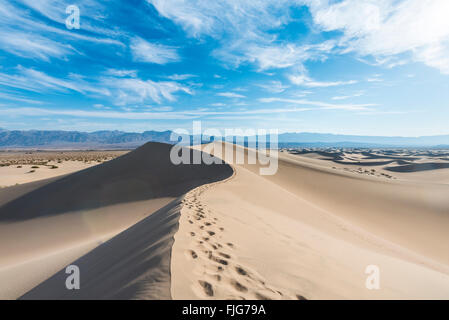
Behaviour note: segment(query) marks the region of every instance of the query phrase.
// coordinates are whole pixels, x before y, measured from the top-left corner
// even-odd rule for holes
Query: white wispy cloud
[[[344,54],[354,52],[363,57],[369,56],[374,58],[376,64],[392,67],[418,60],[449,75],[449,2],[445,0],[344,0],[340,1],[322,0],[263,0],[251,1],[229,0],[206,1],[196,0],[189,1],[177,0],[146,0],[164,17],[170,19],[180,26],[192,37],[210,36],[220,40],[223,44],[214,52],[215,56],[236,66],[246,62],[256,63],[261,71],[276,68],[285,68],[301,64],[308,60],[325,59],[329,53]],[[311,26],[314,30],[327,31],[340,31],[344,34],[334,40],[312,44],[296,43],[292,41],[279,41],[275,34],[268,32],[287,24],[293,19],[289,14],[289,8],[307,5],[312,15],[313,22]]]
[[[258,0],[254,1],[226,0],[207,1],[197,0],[190,1],[174,0],[146,0],[158,11],[161,16],[172,20],[183,28],[190,36],[198,38],[209,36],[215,38],[221,42],[221,46],[214,51],[213,55],[221,60],[234,66],[238,66],[243,63],[254,63],[258,65],[260,71],[276,68],[285,68],[302,63],[311,58],[317,59],[326,58],[318,52],[326,52],[332,49],[333,45],[332,41],[327,41],[314,45],[303,45],[285,42],[279,42],[276,36],[269,32],[293,20],[289,13],[289,8],[300,5],[299,1],[277,0]]]
[[[266,83],[262,84],[258,84],[256,85],[264,89],[269,92],[274,93],[281,93],[285,91],[285,90],[289,88],[289,86],[285,85],[283,85],[281,81],[277,81],[276,80]]]
[[[381,74],[375,74],[371,76],[366,79],[367,82],[382,82],[385,80],[383,79]]]
[[[135,70],[124,70],[114,69],[110,68],[105,71],[105,74],[108,75],[119,77],[136,77],[137,75],[137,71]]]
[[[389,111],[363,111],[356,113],[359,115],[373,116],[374,115],[400,115],[407,114],[415,112],[416,111],[397,111],[391,110]]]
[[[367,82],[383,82],[383,79],[379,78],[367,78]]]
[[[279,102],[293,104],[306,105],[319,107],[323,109],[330,109],[351,110],[369,110],[370,107],[376,106],[376,104],[335,104],[318,101],[313,101],[302,99],[291,99],[285,98],[272,97],[268,98],[263,98],[259,99],[260,102],[267,103]]]
[[[165,77],[169,79],[171,80],[178,81],[186,80],[198,76],[191,74],[174,74],[172,75]]]
[[[153,43],[147,41],[139,37],[136,37],[132,39],[130,47],[135,61],[145,62],[159,64],[164,64],[176,62],[180,61],[181,59],[177,52],[177,48],[161,44]]]
[[[65,116],[87,118],[121,119],[135,120],[156,119],[166,120],[171,119],[191,119],[194,117],[192,116],[180,113],[162,112],[125,112],[104,110],[98,111],[74,110],[55,109],[35,108],[5,108],[1,110],[3,115],[13,115],[18,113],[29,116],[48,116],[52,115],[59,116]]]
[[[237,47],[240,49],[229,52],[227,48],[216,51],[216,55],[225,59],[231,60],[234,59],[237,64],[248,62],[256,63],[259,67],[259,71],[274,69],[280,69],[292,67],[298,67],[303,68],[303,64],[307,61],[312,60],[326,60],[327,54],[331,52],[335,45],[334,41],[330,40],[314,45],[302,45],[289,43],[285,44],[279,44],[273,41],[263,44],[251,44],[247,46]]]
[[[294,84],[299,86],[303,86],[311,88],[326,87],[331,87],[345,85],[349,85],[357,83],[358,82],[354,80],[344,81],[316,81],[307,76],[303,74],[296,74],[298,75],[293,74],[288,76],[289,80]]]
[[[251,38],[262,36],[262,30],[265,30],[280,26],[290,19],[284,10],[289,0],[261,0],[251,1],[229,0],[204,1],[200,0],[185,1],[180,0],[147,0],[147,2],[153,5],[160,15],[172,20],[178,24],[192,36],[199,37],[206,35],[214,37],[221,37],[224,33],[228,34],[239,33]]]
[[[75,91],[81,93],[91,93],[104,95],[108,95],[111,93],[106,89],[90,84],[81,79],[64,79],[51,76],[45,73],[31,68],[26,68],[18,65],[16,74],[12,74],[0,73],[0,82],[3,86],[17,88],[35,92],[48,91],[64,92]]]
[[[332,100],[344,100],[356,97],[359,97],[363,95],[363,92],[357,92],[359,93],[355,93],[351,95],[337,96],[332,97]]]
[[[144,103],[150,101],[155,102],[159,104],[166,100],[171,101],[176,101],[174,94],[177,92],[184,92],[188,94],[193,94],[189,88],[174,81],[162,81],[158,82],[150,80],[145,80],[133,77],[109,76],[104,76],[97,78],[88,79],[75,74],[70,74],[66,77],[62,78],[55,77],[34,69],[17,66],[17,74],[12,74],[0,73],[0,84],[7,87],[17,88],[40,93],[45,92],[60,92],[67,93],[74,91],[83,94],[99,95],[111,100],[115,105],[125,105],[133,103]]]
[[[245,98],[246,96],[232,92],[220,92],[222,93],[217,93],[218,97],[219,96],[230,98]]]
[[[0,42],[2,45],[2,49],[15,55],[27,58],[34,58],[49,61],[51,57],[63,58],[75,52],[74,49],[69,45],[62,44],[44,37],[37,35],[33,35],[28,33],[15,31],[6,29],[2,29],[0,32]]]
[[[101,109],[110,110],[111,108],[112,107],[105,106],[102,104],[94,104],[93,107],[97,109]]]
[[[210,111],[206,108],[196,110],[176,111],[166,111],[164,110],[156,112],[150,111],[145,112],[131,111],[133,109],[126,109],[126,111],[121,111],[107,110],[107,108],[97,105],[97,109],[106,109],[101,111],[83,110],[52,109],[28,107],[12,108],[2,108],[2,115],[16,115],[17,113],[28,116],[64,116],[86,118],[121,119],[137,120],[154,119],[166,120],[170,119],[181,120],[195,119],[201,117],[207,117],[226,116],[235,118],[239,118],[243,115],[271,115],[274,113],[294,113],[314,110],[310,108],[300,108],[296,107],[282,108],[273,108],[246,110],[226,111]]]
[[[161,106],[159,107],[152,107],[151,109],[155,111],[162,112],[168,112],[173,110],[173,107],[169,106]]]
[[[10,100],[22,102],[29,104],[42,104],[43,102],[41,101],[30,99],[17,94],[12,94],[8,93],[0,92],[0,99]]]
[[[443,73],[449,74],[449,8],[449,2],[445,0],[409,0],[405,1],[385,0],[376,1],[368,0],[345,0],[339,2],[319,1],[305,1],[310,7],[315,24],[325,31],[342,31],[344,35],[340,44],[345,48],[344,53],[353,51],[363,56],[371,55],[377,58],[380,63],[392,64],[392,56],[396,60],[395,64],[405,63],[403,59],[397,59],[399,55],[409,53],[412,60],[423,62],[429,66],[437,68]]]
[[[68,5],[76,4],[80,9],[80,13],[82,21],[82,30],[88,31],[88,32],[104,36],[112,36],[125,35],[116,28],[111,28],[108,26],[103,24],[103,19],[107,14],[110,9],[107,4],[102,1],[94,0],[79,0],[75,2],[67,0],[41,0],[37,1],[31,0],[18,0],[27,7],[28,11],[35,11],[45,17],[62,26],[64,26],[67,15],[65,11]]]
[[[101,82],[103,85],[113,92],[114,103],[117,105],[124,105],[136,103],[144,103],[150,100],[160,104],[165,100],[172,101],[176,100],[174,93],[181,91],[191,95],[192,93],[190,89],[176,82],[168,81],[157,82],[150,80],[144,80],[136,78],[103,78]]]
[[[69,44],[65,43],[68,39],[73,39],[98,43],[125,46],[122,42],[118,40],[106,37],[101,33],[96,33],[92,28],[91,35],[83,32],[88,29],[86,22],[90,16],[86,15],[83,19],[83,27],[82,32],[71,32],[66,29],[64,21],[67,16],[64,8],[68,5],[58,1],[51,0],[34,1],[24,0],[21,4],[0,0],[0,23],[2,26],[0,33],[0,49],[22,57],[48,61],[51,58],[65,59],[68,54],[78,53],[73,42]],[[32,15],[33,10],[38,12],[54,21],[60,24],[55,26],[39,19]],[[93,10],[98,10],[100,5],[89,0],[82,3],[83,10],[90,8]]]

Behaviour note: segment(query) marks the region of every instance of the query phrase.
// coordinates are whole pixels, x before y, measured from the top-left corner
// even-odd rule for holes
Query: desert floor
[[[0,188],[46,179],[75,172],[115,158],[130,151],[0,151]]]

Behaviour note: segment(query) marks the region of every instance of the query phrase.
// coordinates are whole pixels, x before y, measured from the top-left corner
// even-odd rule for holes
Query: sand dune
[[[66,290],[65,281],[68,276],[63,269],[21,297],[21,299],[170,299],[170,253],[173,240],[173,235],[177,229],[180,201],[175,200],[136,224],[88,253],[72,263],[80,268],[82,290]]]
[[[0,193],[0,281],[7,284],[0,291],[1,297],[31,299],[352,299],[449,299],[449,246],[448,185],[439,181],[404,179],[400,176],[394,179],[336,169],[336,162],[282,152],[278,156],[278,172],[271,176],[260,176],[259,165],[242,164],[224,165],[172,165],[169,158],[170,145],[148,144],[137,150],[110,162],[61,178],[3,189]],[[81,290],[68,291],[65,287],[65,265],[76,264],[81,269]],[[378,266],[380,273],[380,290],[366,288],[366,266]],[[340,157],[353,161],[366,161],[367,155],[348,155],[341,152]],[[233,145],[234,154],[246,155],[255,151]],[[224,144],[216,143],[201,147],[221,149],[223,154]]]
[[[449,161],[446,150],[402,150],[398,149],[394,150],[379,150],[367,151],[351,149],[349,150],[334,149],[329,151],[319,150],[299,150],[289,149],[288,153],[298,155],[303,161],[316,160],[318,164],[323,165],[326,161],[331,162],[334,169],[373,176],[382,178],[395,179],[414,181],[424,181],[449,184]]]
[[[429,162],[431,163],[424,163],[408,164],[392,167],[387,168],[385,169],[391,171],[396,172],[413,172],[422,171],[435,170],[440,169],[449,168],[449,163],[435,163]]]
[[[351,298],[356,299],[449,298],[449,237],[447,231],[449,224],[447,193],[449,189],[448,185],[382,180],[371,177],[335,171],[324,162],[304,161],[296,156],[279,154],[279,171],[273,176],[259,176],[257,165],[234,165],[235,177],[223,183],[196,189],[186,196],[187,204],[182,211],[179,231],[175,237],[172,264],[172,294],[174,298],[221,298],[284,299],[299,298],[318,299]],[[365,270],[369,264],[380,267],[381,290],[368,290],[365,285],[366,277]],[[248,152],[240,147],[236,147],[237,152]]]
[[[178,197],[183,194],[185,190],[209,181],[209,175],[213,174],[214,166],[177,165],[171,163],[169,155],[170,145],[158,143],[151,143],[132,152],[98,166],[89,168],[72,174],[45,185],[20,197],[0,207],[0,222],[24,220],[25,219],[56,215],[70,211],[89,210],[102,207],[157,198]],[[25,210],[30,207],[32,203],[33,211]]]
[[[169,159],[170,144],[150,143],[121,157],[108,162],[61,178],[3,189],[0,192],[0,277],[1,286],[0,293],[1,298],[17,298],[59,270],[100,244],[170,203],[191,189],[205,183],[221,179],[232,174],[232,169],[228,166],[184,165],[174,166]],[[33,290],[33,297],[58,297],[57,293],[52,294],[44,289],[41,294]],[[101,250],[98,256],[99,261],[104,258]],[[19,269],[23,276],[17,275]],[[104,246],[110,246],[107,241]],[[87,262],[93,259],[89,256]],[[86,291],[85,296],[90,296]]]

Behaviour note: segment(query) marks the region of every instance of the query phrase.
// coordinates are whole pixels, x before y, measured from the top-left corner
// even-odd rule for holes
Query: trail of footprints
[[[218,296],[228,299],[258,299],[262,300],[273,299],[293,299],[306,300],[302,295],[282,292],[266,284],[265,280],[253,270],[240,264],[233,253],[235,246],[232,242],[225,241],[225,229],[220,225],[220,221],[204,204],[199,201],[199,196],[212,185],[206,185],[193,190],[187,194],[183,201],[182,214],[186,216],[190,228],[188,235],[191,239],[189,247],[185,253],[187,258],[195,261],[195,273],[199,276],[193,288],[200,297],[211,298]]]

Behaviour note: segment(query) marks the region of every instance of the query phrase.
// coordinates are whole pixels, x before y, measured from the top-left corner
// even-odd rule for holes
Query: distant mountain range
[[[94,132],[64,131],[54,131],[32,130],[25,131],[0,129],[0,148],[5,149],[12,149],[16,148],[49,149],[65,148],[80,149],[134,148],[150,141],[170,143],[174,143],[170,139],[172,131],[146,131],[142,133],[137,133],[118,131],[98,131]],[[359,136],[353,135],[344,135],[313,133],[285,133],[279,135],[278,139],[280,147],[351,147],[358,148],[381,147],[432,147],[449,148],[449,135],[414,137]]]
[[[377,136],[340,135],[336,134],[308,133],[285,133],[279,135],[279,142],[283,144],[292,145],[331,147],[385,147],[449,147],[449,135],[424,136],[418,137]]]
[[[146,131],[142,133],[133,133],[118,131],[98,131],[89,133],[85,132],[71,131],[46,131],[36,130],[22,131],[14,130],[12,131],[0,129],[0,148],[73,148],[77,149],[90,148],[133,148],[150,141],[159,142],[170,142],[171,131]]]

